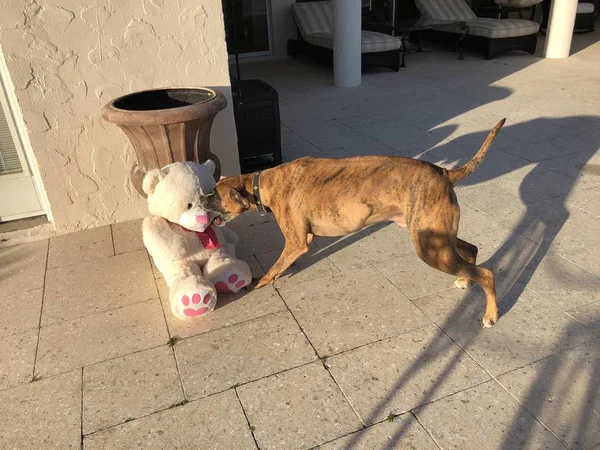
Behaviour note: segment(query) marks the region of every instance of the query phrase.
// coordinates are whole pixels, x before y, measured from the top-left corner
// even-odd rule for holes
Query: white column
[[[340,87],[353,87],[361,85],[361,0],[333,0],[333,11],[334,81],[335,86]]]
[[[554,0],[552,3],[544,51],[545,58],[565,58],[569,57],[573,33],[578,0]]]

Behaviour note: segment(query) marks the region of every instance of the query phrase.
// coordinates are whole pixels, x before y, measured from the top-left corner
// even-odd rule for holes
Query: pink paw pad
[[[225,282],[221,281],[220,281],[215,284],[215,288],[216,288],[218,292],[222,292],[224,293],[231,292],[231,291]]]
[[[204,305],[205,304],[208,304],[211,300],[211,296],[210,294],[206,294],[203,300]]]
[[[183,310],[183,314],[188,317],[196,317],[206,313],[209,309],[208,307],[203,307],[198,309],[194,309],[188,308]]]
[[[188,306],[190,304],[190,300],[188,296],[186,295],[184,295],[181,300],[181,301],[184,306]]]
[[[233,292],[238,290],[247,285],[248,285],[248,281],[241,279],[240,274],[233,273],[227,277],[226,281],[218,281],[215,285],[218,292],[228,293]]]

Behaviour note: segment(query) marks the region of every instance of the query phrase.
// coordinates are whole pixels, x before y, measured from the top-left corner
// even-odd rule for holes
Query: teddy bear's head
[[[148,208],[150,213],[164,218],[169,221],[180,225],[189,230],[201,232],[208,228],[215,216],[214,212],[217,200],[214,194],[215,182],[213,175],[215,168],[215,164],[211,159],[202,164],[191,162],[177,162],[166,166],[161,169],[154,169],[149,171],[143,179],[143,190],[148,196]]]

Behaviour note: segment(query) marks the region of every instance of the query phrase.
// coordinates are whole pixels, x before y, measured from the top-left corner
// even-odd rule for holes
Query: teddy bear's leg
[[[231,245],[225,245],[212,255],[204,267],[204,276],[213,283],[216,288],[217,292],[237,292],[244,287],[249,285],[252,281],[252,277],[250,269],[247,263],[236,258],[234,251]]]
[[[170,280],[170,287],[169,298],[171,310],[174,316],[180,319],[187,320],[204,315],[215,308],[217,300],[217,293],[213,284],[203,276],[199,274],[192,274],[185,277],[177,278]]]

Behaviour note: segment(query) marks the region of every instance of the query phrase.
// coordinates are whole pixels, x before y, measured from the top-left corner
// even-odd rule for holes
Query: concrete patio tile
[[[76,370],[49,379],[45,379],[4,391],[0,391],[0,396],[2,428],[1,437],[2,447],[8,449],[30,449],[34,450],[52,448],[80,450],[81,410],[81,370]]]
[[[544,161],[540,165],[541,167],[548,170],[551,169],[564,174],[568,175],[574,179],[576,184],[583,182],[583,185],[592,186],[596,186],[600,185],[600,179],[595,173],[594,169],[600,161],[600,153],[596,152],[592,152],[588,147],[581,152]],[[571,139],[571,145],[578,141]]]
[[[362,425],[346,401],[343,395],[321,363],[316,363],[295,369],[241,386],[237,390],[250,424],[254,430],[254,435],[260,448],[265,450],[272,449],[305,449],[334,439],[360,429]]]
[[[48,268],[66,266],[80,263],[114,255],[112,235],[110,226],[105,226],[56,237],[50,239],[50,243],[48,259]]]
[[[79,319],[51,325],[41,328],[37,358],[36,373],[45,376],[132,353],[138,351],[154,347],[167,342],[169,338],[159,300],[157,299],[96,314]]]
[[[334,133],[316,136],[307,136],[306,140],[322,150],[328,150],[336,148],[344,148],[353,153],[360,151],[360,149],[370,148],[377,145],[377,140],[370,137],[362,133],[353,130],[351,133],[338,134]]]
[[[365,429],[323,445],[319,446],[319,450],[346,450],[350,449],[365,450],[379,450],[388,448],[430,450],[437,450],[438,447],[419,423],[412,414],[408,413],[398,417],[394,418],[394,422],[385,422],[369,427]]]
[[[391,148],[393,152],[406,152],[411,151],[417,148],[424,150],[428,149],[439,143],[443,139],[438,136],[408,124],[399,120],[395,120],[387,122],[383,122],[355,127],[356,130],[365,135],[386,145]]]
[[[316,283],[311,281],[280,289],[281,295],[311,342],[321,356],[329,355],[421,327],[430,321],[374,267],[365,267],[320,279]]]
[[[575,208],[568,212],[568,217],[562,222],[553,223],[551,227],[551,231],[547,234],[546,239],[551,242],[551,249],[561,254],[583,250],[590,247],[600,245],[600,233],[596,233],[600,226],[600,218],[594,216],[585,212]]]
[[[497,381],[503,386],[531,413],[549,428],[555,435],[568,444],[569,448],[587,448],[600,443],[600,416],[596,413],[600,408],[600,397],[597,392],[600,381],[600,341],[595,341],[564,352],[500,376]]]
[[[337,119],[341,123],[349,127],[355,127],[368,124],[373,123],[378,120],[366,114],[361,114],[359,115]]]
[[[528,208],[519,196],[508,192],[497,185],[493,183],[485,183],[481,184],[475,183],[475,185],[464,188],[456,189],[458,199],[461,207],[465,204],[473,206],[498,222],[513,229],[520,223],[522,218],[527,214]],[[490,197],[494,199],[494,203],[489,201]]]
[[[0,389],[28,382],[32,378],[35,355],[38,338],[38,330],[34,330],[26,332],[12,335],[0,339],[0,361],[3,361],[0,365]]]
[[[490,329],[481,329],[481,322],[485,303],[483,291],[477,285],[466,292],[452,289],[418,299],[414,302],[459,345],[473,357],[476,361],[493,375],[498,375],[533,362],[565,349],[571,348],[595,338],[593,333],[545,300],[518,285],[513,286],[509,292],[504,295],[505,287],[498,288],[502,283],[502,277],[497,277],[496,283],[499,296],[500,320]]]
[[[600,276],[600,245],[596,245],[583,248],[577,251],[563,253],[562,256],[579,266],[593,273],[598,276]]]
[[[524,159],[514,155],[512,155],[494,147],[486,156],[481,164],[474,173],[476,177],[481,179],[486,182],[492,182],[499,177],[512,171],[530,164],[530,162]],[[470,176],[466,179],[469,184],[479,185],[476,181],[471,181]]]
[[[83,375],[83,433],[86,434],[165,409],[184,400],[183,393],[172,348],[165,345],[160,347],[84,367]]]
[[[597,188],[576,188],[571,191],[568,196],[566,202],[579,208],[596,217],[600,217],[600,198]]]
[[[0,310],[4,312],[0,316],[0,337],[17,333],[37,328],[40,319],[43,289],[37,289],[35,290],[27,291],[6,296],[7,297],[0,297]]]
[[[362,267],[380,261],[406,256],[407,262],[417,258],[411,239],[407,232],[395,224],[379,224],[352,235],[339,238],[319,238],[315,242],[341,271]]]
[[[541,172],[534,169],[520,180],[520,175],[516,169],[499,179],[495,179],[494,183],[508,192],[518,195],[527,203],[535,202],[568,194],[573,188],[573,178],[558,172],[550,171]]]
[[[288,311],[278,313],[187,339],[176,344],[175,349],[182,381],[188,398],[193,399],[206,396],[246,382],[258,379],[268,375],[298,366],[316,359],[314,351],[302,333],[294,319]]]
[[[293,132],[305,139],[309,140],[312,138],[317,138],[329,135],[340,135],[354,133],[354,130],[340,121],[334,119],[320,122],[313,121],[300,125],[291,124],[290,128]]]
[[[558,255],[551,254],[541,260],[533,272],[530,268],[526,269],[523,275],[527,280],[527,287],[535,292],[564,311],[570,310],[600,300],[600,278],[584,270]]]
[[[389,260],[375,263],[375,267],[381,272],[405,295],[409,298],[414,299],[432,293],[451,288],[457,277],[446,274],[431,267],[418,258],[406,258],[398,259],[394,258]]]
[[[570,315],[583,324],[597,333],[600,334],[600,301],[577,308],[569,312]]]
[[[142,238],[142,219],[111,225],[112,229],[115,252],[117,254],[132,252],[145,249]]]
[[[250,268],[252,277],[253,279],[262,277],[265,273],[261,265],[255,256],[247,256],[240,259],[247,263]]]
[[[484,447],[519,449],[564,449],[563,445],[493,380],[483,384],[434,402],[417,409],[414,413],[419,421],[442,448],[468,450],[478,450]]]
[[[46,286],[42,319],[43,326],[65,320],[77,318],[117,307],[157,298],[158,294],[152,273],[148,256],[146,252],[142,250],[74,265],[49,269],[46,276]]]
[[[483,234],[493,236],[508,237],[512,235],[514,231],[501,224],[495,219],[491,217],[487,214],[464,202],[460,206],[460,220],[458,232],[458,237],[464,240],[469,241],[475,236]],[[460,192],[458,195],[460,200]]]
[[[32,243],[14,246],[12,247],[0,248],[0,297],[3,297],[16,294],[20,294],[26,290],[31,290],[43,288],[48,248],[48,240],[43,240]]]
[[[233,389],[229,391],[183,405],[86,436],[84,440],[84,450],[120,449],[127,450],[140,447],[157,450],[170,449],[199,449],[248,450],[256,448],[241,407]]]
[[[336,159],[345,158],[350,158],[356,156],[343,148],[335,148],[331,149],[322,151],[315,155],[310,155],[315,157],[324,158]]]
[[[159,291],[164,311],[171,336],[182,338],[198,335],[210,331],[226,327],[284,310],[286,306],[277,292],[272,286],[266,286],[260,289],[251,291],[243,290],[236,294],[219,294],[216,307],[214,311],[197,320],[185,321],[177,319],[171,312],[168,297],[168,288],[162,279],[158,281]]]
[[[247,256],[260,254],[283,249],[285,242],[283,235],[275,221],[260,223],[255,225],[238,227],[230,227],[239,235],[239,243],[236,248],[236,255],[241,258]]]
[[[296,284],[306,281],[316,279],[339,272],[339,270],[327,257],[324,252],[317,247],[313,245],[306,254],[303,255],[291,265],[291,267],[274,283],[277,288]],[[265,273],[270,269],[280,256],[281,251],[276,251],[257,255],[256,257]]]
[[[457,345],[434,325],[429,326],[328,358],[326,363],[336,381],[365,425],[383,420],[391,414],[396,415],[409,411],[416,407],[462,390],[490,379],[489,375],[482,369]]]

